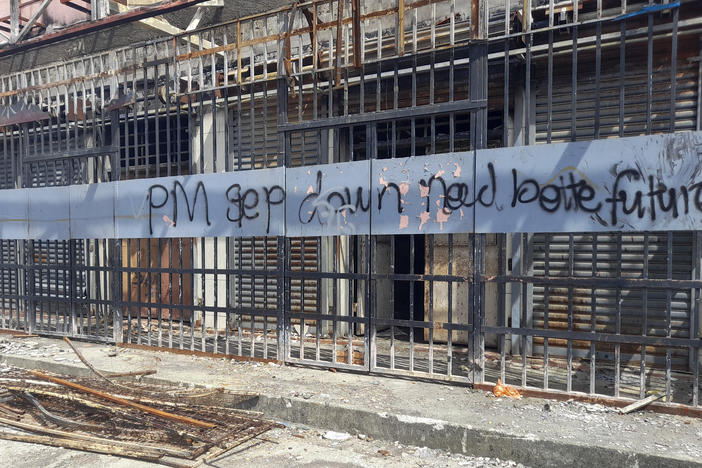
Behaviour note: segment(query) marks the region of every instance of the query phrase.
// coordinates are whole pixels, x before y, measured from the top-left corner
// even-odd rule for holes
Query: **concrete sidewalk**
[[[261,395],[249,402],[247,408],[263,411],[268,418],[355,434],[363,433],[377,439],[477,456],[514,460],[529,466],[702,466],[702,419],[641,411],[624,416],[607,407],[571,401],[565,402],[527,398],[516,401],[496,398],[487,392],[435,383],[270,364],[242,362],[153,351],[119,348],[99,344],[76,342],[83,355],[100,370],[121,372],[156,368],[157,374],[143,380],[187,386],[215,386],[237,391],[257,392]],[[75,375],[89,375],[88,371],[63,341],[45,338],[15,338],[0,336],[0,361],[7,365],[40,369]]]

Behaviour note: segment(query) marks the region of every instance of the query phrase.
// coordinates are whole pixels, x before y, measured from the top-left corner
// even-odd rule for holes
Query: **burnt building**
[[[692,154],[700,125],[700,13],[692,1],[668,2],[588,0],[570,1],[337,0],[261,6],[263,13],[174,1],[164,18],[154,18],[155,7],[95,14],[96,2],[85,2],[85,21],[0,46],[1,189],[18,189],[125,184],[147,178],[164,187],[176,180],[235,172],[255,183],[285,168],[286,218],[269,212],[266,232],[247,231],[242,219],[256,219],[258,203],[285,204],[272,192],[231,192],[233,234],[203,226],[202,235],[120,236],[117,228],[88,220],[80,235],[59,235],[50,227],[18,239],[1,229],[0,299],[2,327],[101,340],[230,354],[297,363],[479,384],[496,380],[549,390],[638,398],[650,390],[664,390],[670,402],[697,406],[699,387],[700,236],[694,225],[655,224],[585,229],[566,215],[557,230],[498,210],[487,217],[478,209],[479,175],[463,186],[445,189],[442,203],[456,210],[403,219],[395,230],[373,211],[379,194],[372,190],[326,192],[306,180],[318,171],[372,186],[385,169],[412,172],[459,154],[470,165],[438,166],[433,173],[478,173],[478,158],[528,158],[532,167],[555,150],[570,155],[578,148],[600,148],[602,158],[614,158],[632,137],[691,137],[681,154]],[[310,221],[323,211],[339,225],[312,230],[287,223],[290,205],[297,195],[298,190],[327,200],[297,215]],[[347,217],[371,210],[366,222],[349,227]],[[407,189],[395,183],[399,213],[411,213],[400,204]],[[197,190],[186,206],[193,222]]]

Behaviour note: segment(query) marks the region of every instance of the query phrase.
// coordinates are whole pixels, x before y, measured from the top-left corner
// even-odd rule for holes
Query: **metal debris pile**
[[[177,467],[194,467],[216,458],[280,425],[262,418],[261,413],[231,408],[237,403],[253,398],[255,394],[233,394],[220,389],[184,390],[180,388],[146,384],[132,380],[118,382],[117,375],[102,373],[93,368],[69,341],[79,358],[96,374],[97,378],[76,378],[30,370],[10,368],[0,369],[0,425],[0,439],[29,442],[132,458]],[[226,395],[227,407],[218,406]]]

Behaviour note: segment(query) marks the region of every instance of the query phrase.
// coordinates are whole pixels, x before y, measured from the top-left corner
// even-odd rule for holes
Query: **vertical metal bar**
[[[595,84],[596,88],[595,93],[595,110],[594,133],[594,139],[600,139],[600,117],[601,94],[600,90],[601,84],[601,35],[602,25],[599,20],[596,25],[596,47],[595,70]],[[598,7],[598,16],[602,10]],[[575,107],[573,110],[573,115],[575,115]],[[601,0],[597,1],[601,3]]]
[[[70,300],[70,325],[67,327],[71,334],[75,336],[78,332],[78,321],[76,304],[78,300],[77,288],[76,283],[78,271],[75,256],[77,247],[75,239],[71,239],[63,244],[68,246],[69,267],[68,276],[68,288],[69,290],[67,296]]]
[[[520,341],[521,365],[521,386],[527,386],[527,336],[524,334],[519,337]],[[527,321],[527,285],[522,283],[520,290],[520,321],[519,325],[521,329],[528,328]],[[525,276],[527,275],[527,262],[528,238],[527,234],[523,233],[519,235],[520,237],[520,263],[521,261],[520,273]]]
[[[577,141],[577,89],[578,85],[577,81],[578,65],[578,27],[575,23],[572,29],[572,60],[571,83],[571,106],[569,110],[571,118],[571,126],[570,130],[571,136],[571,141]],[[573,0],[573,22],[577,23],[578,0]],[[529,110],[527,107],[527,113]]]
[[[180,270],[178,274],[178,302],[180,314],[179,315],[179,349],[184,349],[184,318],[185,314],[184,301],[184,288],[185,286],[184,275],[182,271],[183,267],[183,238],[178,238],[178,258]],[[188,309],[189,313],[189,318],[192,326],[193,315],[194,315],[193,309]],[[193,276],[190,272],[191,282]],[[193,260],[191,256],[189,260]],[[180,154],[178,158],[180,161]],[[179,163],[178,167],[180,167]]]
[[[255,356],[255,323],[256,317],[252,312],[249,317],[250,317],[250,356],[253,357]],[[250,269],[256,269],[255,258],[255,237],[251,236],[250,239],[250,250],[252,259],[251,260]],[[251,275],[251,288],[255,287],[255,275]],[[255,306],[255,296],[252,291],[251,307],[254,308]]]
[[[671,338],[673,331],[673,292],[669,286],[665,290],[665,336]],[[671,374],[672,360],[670,351],[670,347],[666,346],[665,351],[665,402],[669,404],[672,398],[672,378]],[[673,233],[669,230],[666,234],[666,261],[665,276],[668,281],[673,280]]]
[[[497,309],[498,317],[498,326],[506,326],[507,323],[506,316],[507,311],[506,306],[506,290],[507,284],[500,282],[498,285]],[[498,275],[508,275],[507,267],[506,254],[507,234],[498,234],[497,240],[498,248]],[[506,334],[499,334],[500,361],[500,379],[505,383],[506,365]]]
[[[510,47],[510,39],[508,38],[510,31],[511,12],[510,11],[510,0],[505,0],[504,9],[505,9],[504,54],[504,72],[503,107],[503,146],[506,147],[510,146],[509,137],[509,127],[508,123],[510,119],[509,115],[510,91],[510,87],[509,83],[510,77],[510,57],[509,53]],[[549,66],[552,66],[552,56],[551,52],[552,44],[552,38],[549,34]],[[551,86],[550,80],[548,88],[550,94]],[[548,123],[550,131],[550,113]],[[549,112],[550,110],[550,98],[549,100]],[[549,80],[551,75],[549,72]]]
[[[648,13],[648,26],[647,49],[647,67],[646,84],[647,88],[646,99],[646,134],[649,135],[652,133],[652,112],[653,90],[653,29],[654,21],[653,14]]]
[[[702,130],[702,99],[697,99],[696,114],[697,115],[695,129],[698,130]],[[697,96],[702,96],[702,60],[699,60],[697,67]],[[699,41],[697,49],[698,55],[702,56],[702,35],[699,39]]]
[[[337,319],[340,314],[339,306],[340,302],[339,297],[339,283],[345,280],[335,278],[333,281],[333,285],[332,289],[334,305],[334,319],[332,322],[332,363],[336,363],[338,361],[337,348],[337,337],[338,321]],[[340,262],[338,253],[340,248],[339,244],[340,236],[333,236],[332,267],[333,273],[337,273]]]
[[[622,20],[620,26],[620,41],[619,64],[619,125],[618,123],[619,132],[618,133],[619,137],[623,137],[625,133],[624,125],[625,125],[624,117],[625,109],[625,83],[626,61],[626,20]]]
[[[429,291],[428,316],[429,326],[428,361],[428,371],[431,375],[433,372],[433,362],[434,344],[433,342],[434,338],[433,334],[434,330],[434,282],[433,277],[434,273],[434,253],[435,241],[433,233],[426,236],[429,247],[429,272],[430,276],[429,283]]]
[[[621,370],[621,344],[616,342],[615,347],[614,391],[614,397],[619,397],[620,390]],[[615,333],[620,336],[621,332],[621,324],[622,312],[621,308],[622,298],[621,286],[617,286],[616,291],[616,314]],[[622,278],[622,234],[620,233],[616,235],[617,239],[616,252],[616,262],[617,278]]]
[[[526,49],[525,74],[525,94],[524,117],[525,126],[524,135],[524,144],[528,145],[532,144],[531,139],[531,82],[531,64],[532,60],[531,47],[532,40],[531,27],[531,0],[524,0],[524,21],[526,25],[525,45]]]
[[[640,377],[640,390],[639,394],[640,398],[644,398],[646,393],[646,356],[647,350],[646,345],[642,343],[641,348]],[[648,288],[644,287],[642,290],[642,335],[643,337],[647,336],[648,330]],[[649,274],[649,247],[650,241],[648,232],[644,232],[643,247],[643,278],[648,280]]]
[[[678,38],[678,29],[679,7],[675,7],[672,12],[673,16],[671,53],[670,98],[670,117],[669,132],[674,133],[676,126],[676,111],[677,89],[677,60]]]
[[[567,338],[567,369],[566,392],[572,392],[573,347],[572,338]],[[568,286],[568,331],[572,333],[574,324],[573,297],[574,290],[572,286]],[[574,265],[575,261],[574,256],[574,236],[571,232],[569,235],[568,272],[569,279],[574,277]]]
[[[692,357],[691,364],[693,376],[692,387],[692,406],[699,406],[699,360],[700,348],[696,347],[692,349]],[[691,323],[691,331],[690,335],[691,339],[699,339],[700,313],[700,308],[701,292],[699,287],[694,289]],[[702,251],[702,236],[698,231],[693,234],[696,255],[694,257],[694,279],[699,281],[702,275],[702,261],[700,254]]]
[[[594,395],[596,388],[596,345],[595,341],[590,341],[590,361],[589,384],[589,393]],[[590,330],[593,335],[596,331],[597,315],[597,290],[593,287],[591,291]],[[592,233],[592,269],[591,271],[593,279],[598,277],[598,233]]]
[[[449,325],[447,332],[447,341],[446,345],[447,355],[447,375],[451,376],[452,372],[453,348],[452,350],[453,332],[452,326],[453,324],[453,293],[452,289],[453,283],[452,279],[449,279],[447,286],[447,321]],[[454,244],[453,234],[448,234],[448,258],[447,273],[449,277],[452,277],[453,273],[453,266],[454,258],[453,260],[454,249],[453,242]],[[433,317],[431,320],[433,325]]]
[[[231,263],[232,253],[231,251],[232,241],[231,237],[225,240],[225,299],[225,325],[224,348],[223,352],[230,355],[230,344],[231,308],[232,304],[231,289]],[[228,86],[228,79],[227,54],[225,54],[225,71],[224,109],[225,115],[224,138],[224,165],[225,172],[231,171],[230,148],[230,136],[231,124],[230,120],[231,114],[229,104],[229,99],[230,89]],[[266,249],[266,259],[268,253]],[[225,44],[226,42],[226,33],[225,35]]]
[[[409,326],[409,370],[410,372],[414,371],[414,359],[415,347],[414,326]],[[410,264],[409,271],[410,275],[415,275],[415,236],[410,234],[410,245],[409,260]],[[415,309],[414,298],[414,294],[415,280],[410,280],[409,285],[410,289],[409,294],[409,298],[410,320],[413,321],[415,316],[414,309]]]
[[[546,391],[549,386],[549,338],[544,336],[544,347],[543,358],[544,362],[543,377],[543,387]],[[552,236],[549,232],[545,236],[544,267],[544,276],[549,278],[550,272],[550,247]],[[550,289],[547,284],[544,287],[544,329],[549,329],[550,298]]]

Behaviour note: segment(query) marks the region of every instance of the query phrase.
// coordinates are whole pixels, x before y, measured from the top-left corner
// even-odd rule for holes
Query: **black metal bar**
[[[643,279],[622,277],[620,278],[593,278],[589,277],[523,276],[503,275],[505,276],[482,276],[481,281],[501,283],[530,283],[534,285],[557,287],[562,287],[605,288],[609,287],[630,288],[645,288],[643,287],[662,289],[666,288],[679,289],[688,289],[702,286],[702,281],[692,280]]]
[[[355,114],[299,123],[283,124],[278,127],[279,132],[287,132],[309,130],[315,130],[324,128],[345,127],[372,122],[376,122],[421,117],[453,112],[468,111],[481,109],[485,109],[487,105],[487,100],[477,101],[462,100],[458,101],[393,110]]]
[[[668,337],[660,337],[616,334],[584,331],[583,332],[575,331],[550,329],[546,330],[542,329],[506,327],[500,327],[484,326],[485,333],[506,334],[513,334],[522,336],[543,337],[588,341],[593,341],[605,343],[626,344],[643,344],[651,346],[688,347],[697,349],[702,347],[702,339],[695,339]]]

